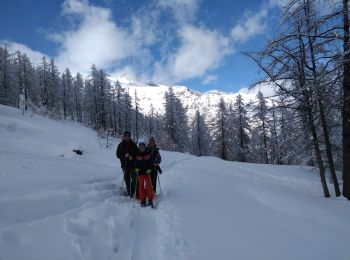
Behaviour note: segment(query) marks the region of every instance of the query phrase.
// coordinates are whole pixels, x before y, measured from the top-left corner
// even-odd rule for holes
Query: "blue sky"
[[[92,64],[107,71],[112,77],[124,77],[144,83],[151,82],[166,84],[181,84],[200,91],[215,89],[233,92],[247,86],[262,76],[253,62],[241,54],[242,51],[261,49],[267,40],[276,30],[283,1],[273,0],[226,1],[221,0],[76,0],[0,0],[0,45],[6,44],[11,50],[18,49],[29,54],[36,63],[40,61],[42,55],[53,57],[61,70],[69,66],[73,73],[81,72],[87,75]]]

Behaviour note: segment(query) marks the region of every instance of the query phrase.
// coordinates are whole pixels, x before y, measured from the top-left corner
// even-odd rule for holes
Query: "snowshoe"
[[[154,205],[152,200],[149,200],[148,202],[148,206],[151,206],[149,207],[154,208]]]

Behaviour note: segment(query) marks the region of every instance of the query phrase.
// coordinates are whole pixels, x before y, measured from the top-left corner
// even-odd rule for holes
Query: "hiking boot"
[[[146,204],[146,200],[142,200],[141,203],[141,207],[146,207],[147,205]]]
[[[153,201],[151,200],[148,201],[148,206],[151,206],[149,207],[154,208]]]

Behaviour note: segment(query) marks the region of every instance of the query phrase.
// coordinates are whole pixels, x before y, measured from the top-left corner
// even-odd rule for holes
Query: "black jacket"
[[[129,141],[126,141],[124,138],[121,143],[118,145],[116,153],[117,158],[120,160],[121,166],[123,168],[126,166],[129,159],[133,160],[136,153],[138,149],[136,144],[130,139]],[[126,154],[128,153],[131,158],[126,158]]]
[[[147,149],[148,153],[149,151],[152,157],[152,160],[153,164],[158,164],[158,166],[161,162],[161,156],[159,152],[159,148],[155,147],[151,148],[153,147],[148,146]]]

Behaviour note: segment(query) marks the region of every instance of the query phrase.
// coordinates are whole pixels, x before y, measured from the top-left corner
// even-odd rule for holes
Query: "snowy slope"
[[[120,259],[124,260],[205,259],[238,259],[243,260],[260,259],[273,260],[306,259],[349,259],[350,213],[349,202],[341,198],[323,199],[318,176],[311,168],[294,166],[276,166],[227,162],[208,157],[197,158],[189,155],[162,151],[164,173],[160,176],[163,193],[158,209],[141,208],[132,201],[119,195],[118,188],[121,183],[121,171],[113,149],[100,148],[99,140],[92,130],[71,122],[55,122],[37,115],[24,114],[13,108],[0,106],[0,260],[23,259],[43,260],[50,259]],[[81,157],[70,151],[76,148],[83,149],[84,153]]]

